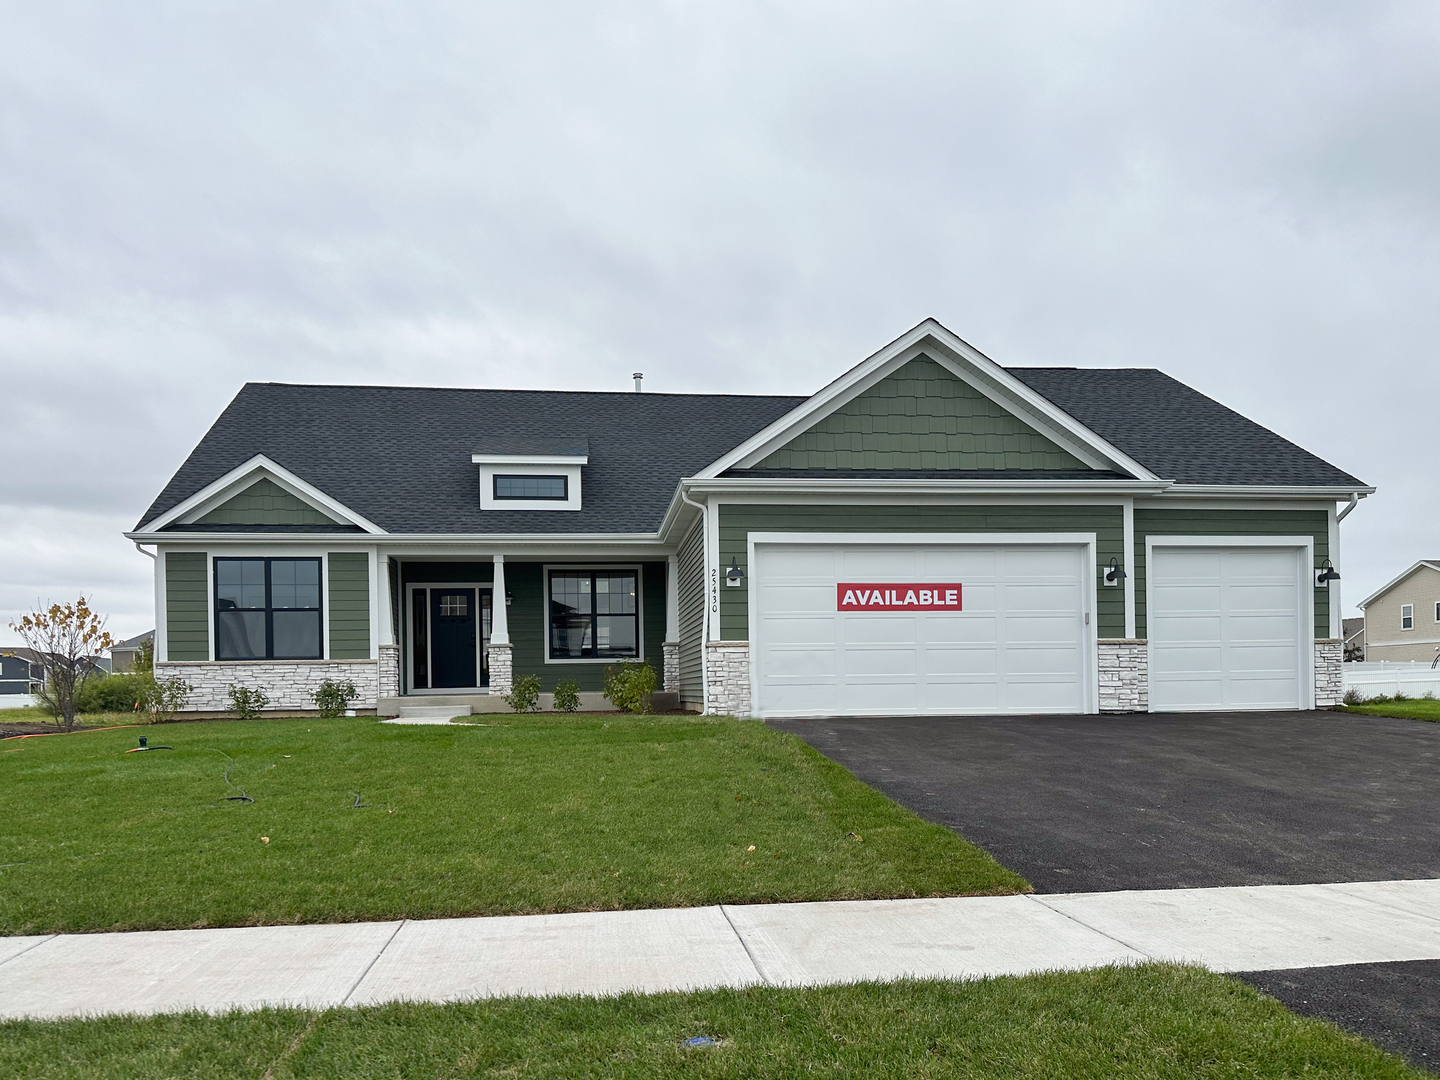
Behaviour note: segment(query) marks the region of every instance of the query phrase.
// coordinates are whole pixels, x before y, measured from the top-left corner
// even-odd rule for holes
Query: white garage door
[[[1155,547],[1150,557],[1148,625],[1151,711],[1297,709],[1305,706],[1304,685],[1309,669],[1305,646],[1309,638],[1302,551],[1294,548],[1224,547],[1177,548]]]
[[[754,565],[755,637],[752,650],[758,713],[763,716],[896,715],[987,713],[1086,712],[1087,705],[1086,548],[1076,545],[965,545],[756,544]],[[960,585],[959,610],[842,610],[842,583],[954,583]]]

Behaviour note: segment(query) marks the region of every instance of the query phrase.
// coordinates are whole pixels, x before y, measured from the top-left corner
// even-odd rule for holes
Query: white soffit
[[[172,524],[191,524],[261,479],[268,479],[313,508],[343,524],[354,524],[369,534],[383,535],[386,531],[264,455],[256,455],[143,526],[137,531],[151,534]]]
[[[730,468],[749,468],[922,353],[939,363],[962,381],[1018,417],[1092,468],[1131,474],[1138,479],[1159,480],[1156,475],[1039,394],[933,319],[927,319],[853,368],[762,431],[696,474],[696,479],[716,478]]]

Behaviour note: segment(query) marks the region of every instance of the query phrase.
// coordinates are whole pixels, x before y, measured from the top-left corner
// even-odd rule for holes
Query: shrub
[[[268,696],[260,688],[250,688],[232,683],[228,688],[228,698],[231,709],[240,720],[257,720],[260,713],[269,703]]]
[[[1347,706],[1356,706],[1362,704],[1366,700],[1354,686],[1346,689],[1342,699],[1342,703]]]
[[[539,710],[540,679],[538,675],[531,674],[516,678],[510,692],[502,697],[514,713],[528,713]]]
[[[353,683],[349,680],[337,681],[327,678],[321,682],[311,696],[319,711],[322,718],[334,718],[342,716],[359,693]]]
[[[618,665],[607,667],[604,672],[604,696],[620,710],[631,713],[644,713],[650,710],[652,696],[657,686],[657,676],[654,668],[647,663],[633,662],[623,662]]]
[[[573,680],[562,680],[556,684],[554,692],[554,706],[557,711],[569,713],[577,711],[579,707],[579,684]]]
[[[77,711],[81,713],[130,712],[138,710],[154,679],[148,674],[113,674],[98,678],[92,677],[85,682],[76,698]]]
[[[138,707],[148,713],[152,723],[170,719],[184,707],[193,691],[193,685],[178,677],[172,677],[162,680],[156,680],[152,677],[146,679]]]

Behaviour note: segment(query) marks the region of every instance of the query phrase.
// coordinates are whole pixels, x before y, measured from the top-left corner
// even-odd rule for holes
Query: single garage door
[[[1081,545],[977,545],[973,544],[873,545],[837,544],[756,544],[752,657],[759,715],[769,717],[851,715],[934,715],[1087,711],[1088,642],[1087,549]],[[929,584],[942,602],[924,610],[895,610],[909,591],[886,587],[915,585],[919,599],[938,598],[919,589]],[[878,591],[888,603],[847,602],[846,584],[856,584],[872,601]],[[944,604],[949,585],[956,586],[958,604]]]
[[[1255,547],[1155,547],[1150,555],[1148,619],[1151,711],[1299,709],[1306,706],[1305,686],[1310,667],[1306,646],[1310,638],[1302,549]]]

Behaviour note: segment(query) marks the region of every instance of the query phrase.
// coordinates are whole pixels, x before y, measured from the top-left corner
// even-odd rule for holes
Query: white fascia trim
[[[493,548],[631,546],[664,547],[657,534],[384,534],[388,552],[393,553],[395,545],[471,546],[488,550]],[[221,532],[185,533],[178,531],[161,533],[136,532],[123,534],[126,538],[145,543],[188,544],[206,544],[211,542],[324,543],[337,550],[353,544],[368,550],[359,534],[345,533],[309,534],[295,533]]]
[[[472,454],[472,463],[477,464],[508,465],[531,465],[582,466],[588,464],[588,455],[512,455],[490,454]]]
[[[344,523],[352,524],[373,535],[384,535],[384,530],[263,454],[258,454],[144,525],[134,535],[152,534],[173,523],[190,523],[258,479],[269,478],[302,501]]]
[[[973,388],[1012,411],[1019,407],[1018,415],[1092,467],[1113,468],[1144,480],[1159,480],[1155,474],[1064,412],[932,318],[925,320],[839,377],[791,411],[697,474],[700,479],[714,478],[730,468],[751,466],[823,417],[854,398],[923,351]]]
[[[708,494],[780,493],[784,494],[809,493],[829,495],[926,493],[945,494],[979,493],[1024,495],[1046,493],[1075,493],[1114,495],[1117,502],[1123,496],[1156,495],[1168,490],[1168,481],[1130,480],[1049,480],[885,479],[763,478],[728,477],[686,479],[680,485],[687,491]]]
[[[1440,571],[1440,564],[1427,560],[1420,560],[1357,605],[1359,609],[1364,610],[1368,604],[1379,598],[1418,570],[1422,567],[1428,567],[1435,570]]]
[[[1364,497],[1374,493],[1377,489],[1372,487],[1302,486],[1272,485],[1203,485],[1175,483],[1168,489],[1170,494],[1183,497],[1187,495],[1208,496],[1256,496],[1290,498],[1321,498],[1335,500],[1348,499],[1353,495]]]

